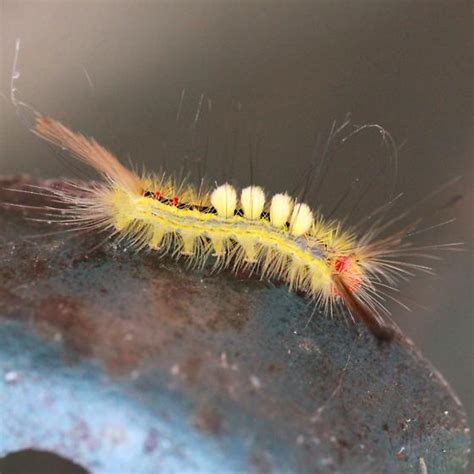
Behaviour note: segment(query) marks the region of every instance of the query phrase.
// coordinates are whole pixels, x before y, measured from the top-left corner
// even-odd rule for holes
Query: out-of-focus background
[[[253,180],[273,191],[302,189],[318,134],[325,139],[334,119],[342,121],[349,111],[355,124],[379,123],[392,133],[399,145],[397,190],[405,192],[400,209],[414,207],[414,216],[426,214],[429,225],[455,217],[455,222],[420,235],[420,244],[464,241],[464,253],[439,253],[444,259],[434,264],[438,276],[417,278],[401,289],[402,300],[414,309],[410,313],[391,303],[394,318],[448,380],[467,409],[473,427],[473,386],[472,209],[473,205],[472,70],[472,13],[470,1],[404,2],[342,1],[284,2],[98,2],[33,2],[4,0],[0,5],[1,60],[0,109],[0,174],[27,173],[45,177],[69,174],[71,170],[25,128],[31,118],[22,110],[21,121],[8,101],[16,38],[22,39],[18,65],[21,76],[15,83],[20,98],[42,112],[52,116],[97,139],[122,158],[155,170],[161,167],[177,172],[183,167],[197,175],[195,162],[206,163],[206,174],[212,179],[231,179],[247,185],[251,160]],[[381,146],[380,133],[370,132],[348,144],[331,163],[323,192],[313,189],[308,195],[315,207],[331,204],[353,182],[354,170],[362,182],[381,179],[378,193],[391,181],[393,170],[386,169],[380,177],[373,159],[365,159],[380,154],[380,160],[388,160],[390,150]],[[417,208],[423,198],[457,175],[461,180]],[[388,196],[384,194],[368,199],[381,205]]]

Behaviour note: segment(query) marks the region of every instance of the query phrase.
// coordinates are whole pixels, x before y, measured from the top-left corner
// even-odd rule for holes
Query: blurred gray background
[[[449,381],[467,409],[473,426],[473,382],[472,239],[473,175],[472,94],[472,18],[471,1],[412,1],[215,2],[53,1],[29,2],[3,0],[0,4],[1,60],[0,92],[8,98],[15,39],[21,38],[18,88],[22,99],[36,108],[97,139],[122,158],[151,169],[179,170],[183,166],[197,174],[195,162],[207,161],[207,175],[212,179],[230,178],[247,185],[250,159],[253,163],[253,179],[274,191],[299,189],[311,159],[317,133],[324,137],[334,120],[342,120],[349,111],[355,123],[379,123],[389,130],[400,145],[397,190],[405,192],[401,209],[411,207],[450,178],[461,176],[460,181],[413,213],[426,212],[435,223],[455,216],[456,222],[421,235],[419,243],[465,242],[466,252],[443,254],[444,260],[435,263],[437,277],[420,277],[402,288],[403,301],[414,309],[411,313],[391,304],[395,319]],[[0,174],[28,173],[40,176],[59,176],[71,173],[49,148],[30,134],[7,100],[0,99]],[[351,183],[355,170],[362,181],[369,182],[374,175],[373,162],[364,157],[386,154],[375,132],[345,148],[331,164],[323,194],[314,190],[307,197],[316,207],[333,202]],[[193,122],[202,94],[203,98],[199,122]],[[380,181],[382,189],[392,176],[388,170]],[[368,199],[382,203],[386,195]]]

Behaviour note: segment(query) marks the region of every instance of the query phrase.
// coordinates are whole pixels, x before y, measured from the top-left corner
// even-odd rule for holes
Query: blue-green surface
[[[93,473],[236,473],[259,472],[292,473],[421,473],[423,462],[430,474],[463,472],[469,446],[464,410],[442,378],[407,340],[381,346],[366,332],[340,319],[330,320],[316,312],[310,320],[312,308],[301,298],[275,286],[243,276],[188,271],[182,265],[156,258],[153,253],[136,255],[106,245],[91,253],[87,251],[97,243],[83,238],[46,237],[31,240],[24,237],[42,230],[40,225],[30,224],[9,210],[0,212],[1,243],[0,250],[0,456],[26,448],[53,451],[78,463]]]

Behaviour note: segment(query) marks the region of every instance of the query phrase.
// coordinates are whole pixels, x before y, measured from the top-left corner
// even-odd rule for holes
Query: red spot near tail
[[[178,206],[179,200],[180,199],[176,196],[174,196],[171,201],[171,204],[174,206]]]
[[[334,264],[334,268],[336,273],[343,274],[341,277],[346,285],[348,290],[353,291],[357,290],[361,285],[361,276],[360,269],[357,268],[357,265],[352,262],[351,256],[340,256],[335,260]],[[336,287],[334,289],[335,295],[342,296]]]
[[[341,256],[336,259],[334,266],[337,273],[341,273],[345,271],[349,265],[350,256]]]

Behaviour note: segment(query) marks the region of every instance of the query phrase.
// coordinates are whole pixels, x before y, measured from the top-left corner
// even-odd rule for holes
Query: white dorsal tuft
[[[264,192],[262,188],[257,186],[250,186],[243,189],[241,193],[241,201],[243,212],[245,217],[249,219],[259,219],[263,211],[264,206],[265,202],[265,196]]]
[[[282,227],[288,222],[289,218],[293,205],[292,198],[286,194],[277,194],[272,197],[270,208],[270,220],[272,224],[276,227]]]
[[[298,203],[300,204],[295,204],[292,215],[290,221],[290,231],[292,235],[296,236],[300,236],[309,231],[313,223],[313,214],[309,206],[303,203]]]
[[[217,187],[212,193],[210,198],[212,206],[216,209],[218,216],[226,218],[232,217],[236,208],[237,202],[237,195],[234,187],[227,183]]]

